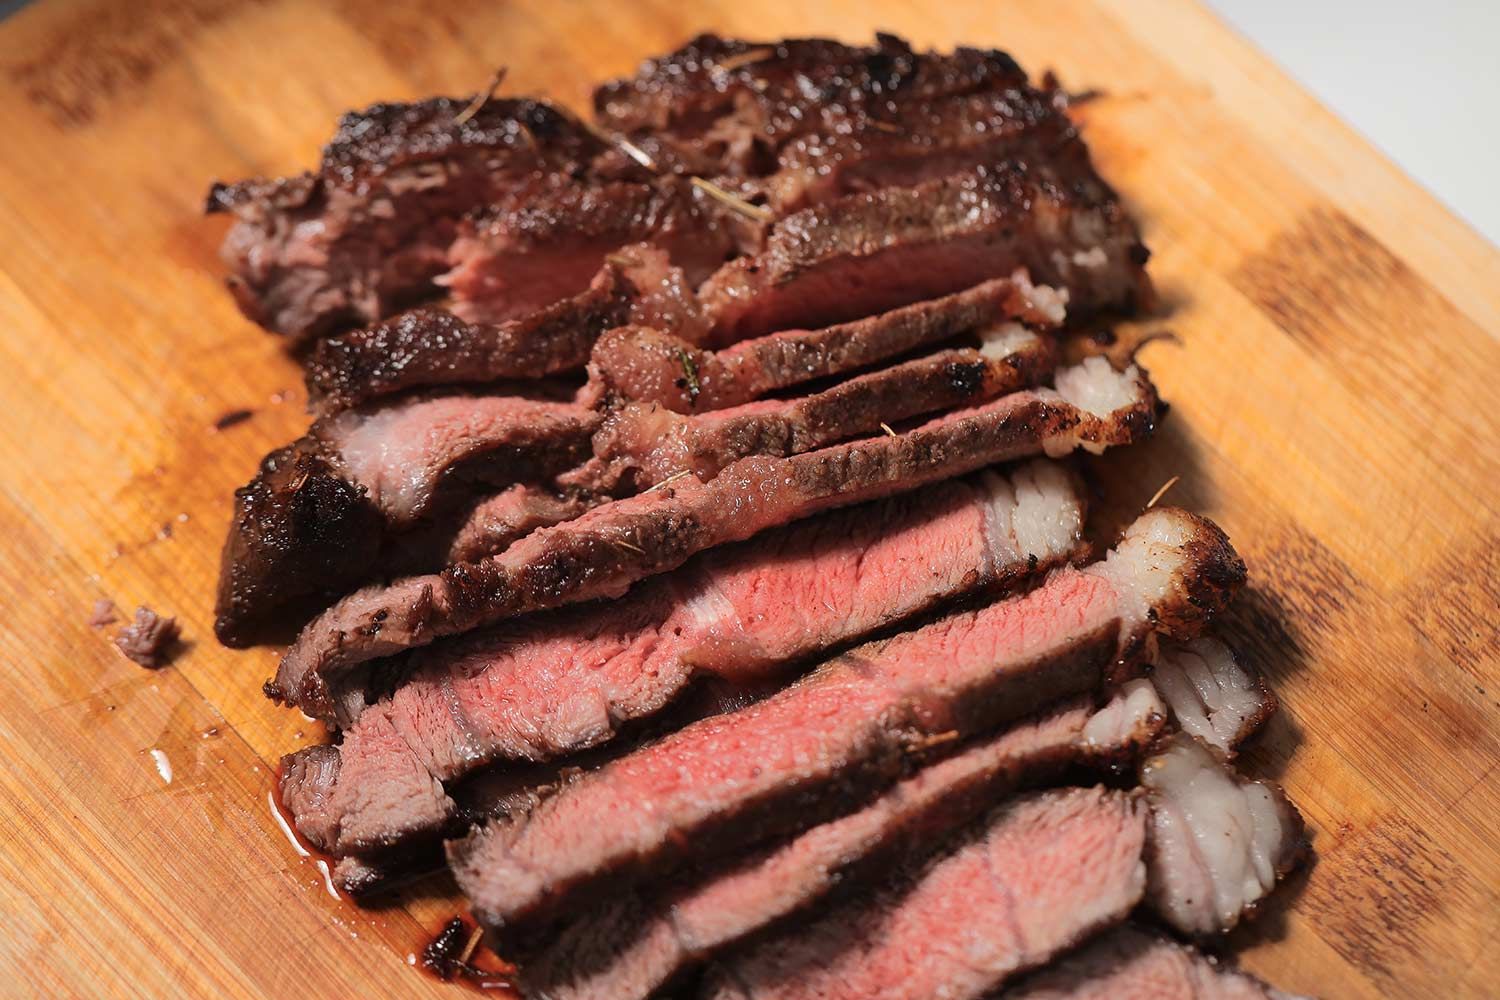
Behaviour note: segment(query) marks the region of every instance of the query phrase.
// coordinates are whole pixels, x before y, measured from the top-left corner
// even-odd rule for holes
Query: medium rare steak
[[[428,647],[412,680],[376,706],[347,708],[337,771],[285,770],[296,781],[309,774],[332,789],[326,794],[286,790],[285,798],[320,802],[307,825],[295,809],[291,818],[316,844],[339,853],[369,851],[440,828],[455,810],[444,786],[497,758],[540,761],[571,754],[613,738],[618,728],[657,712],[680,697],[693,680],[708,674],[740,687],[781,676],[809,656],[893,625],[955,596],[1009,583],[1078,554],[1084,513],[1076,488],[1061,467],[1039,460],[1005,478],[989,472],[788,526],[744,544],[709,552],[674,573],[643,584],[619,601],[565,611],[460,642]]]
[[[919,869],[898,872],[879,893],[834,909],[805,926],[789,930],[719,964],[699,995],[714,1000],[812,1000],[909,1000],[916,997],[961,1000],[982,997],[1021,972],[1044,964],[1100,929],[1123,920],[1141,897],[1145,879],[1141,858],[1145,835],[1145,810],[1138,797],[1096,787],[1045,792],[1008,803],[995,810],[965,844]]]
[[[1026,267],[1033,281],[1068,290],[1070,313],[1129,308],[1143,302],[1149,294],[1144,268],[1147,254],[1133,224],[1115,199],[1091,195],[1090,189],[1065,173],[1042,165],[1009,162],[908,188],[890,188],[854,195],[782,218],[770,229],[763,250],[728,263],[698,290],[713,323],[712,336],[721,344],[793,327],[815,327],[841,322],[948,294]]]
[[[1197,738],[1227,755],[1264,724],[1277,708],[1276,698],[1258,675],[1237,663],[1232,651],[1220,641],[1210,636],[1204,636],[1185,644],[1163,644],[1153,666],[1152,681],[1166,701],[1177,724],[1189,735]]]
[[[684,416],[653,404],[629,403],[608,414],[593,440],[594,460],[578,472],[581,481],[601,489],[633,491],[656,485],[686,471],[706,480],[734,461],[752,455],[792,455],[880,431],[922,415],[977,403],[1036,384],[1051,374],[1057,360],[1054,341],[1009,323],[983,334],[980,349],[949,350],[857,377],[810,396],[750,403],[720,411]]]
[[[1077,766],[1115,765],[1129,760],[1160,732],[1166,712],[1147,681],[1130,681],[1106,711],[1094,716],[1086,700],[1072,702],[980,742],[904,780],[864,809],[818,827],[695,884],[658,892],[623,893],[568,927],[535,957],[522,963],[522,986],[527,995],[555,1000],[645,1000],[689,966],[820,901],[941,843],[944,832],[961,828],[1020,788],[1038,786]]]
[[[234,646],[250,644],[272,627],[346,593],[375,573],[393,539],[471,498],[475,488],[549,479],[585,458],[599,418],[592,412],[570,404],[518,397],[451,394],[399,401],[380,408],[346,411],[316,422],[306,436],[266,457],[253,481],[236,491],[235,512],[222,554],[215,630],[221,641]]]
[[[502,551],[515,541],[542,527],[554,525],[578,516],[595,503],[591,498],[576,494],[559,493],[543,487],[519,485],[478,501],[452,531],[446,535],[440,558],[435,559],[424,553],[413,559],[400,560],[402,565],[440,566],[482,558]]]
[[[308,356],[304,370],[310,400],[316,411],[326,414],[408,389],[431,386],[494,382],[498,380],[540,378],[582,370],[600,333],[632,323],[650,323],[692,338],[698,323],[696,304],[662,251],[638,245],[610,255],[587,289],[528,315],[502,324],[467,323],[446,310],[420,309],[376,325],[319,341]]]
[[[355,665],[522,614],[601,597],[619,597],[632,583],[679,566],[696,553],[824,510],[900,493],[995,463],[1045,452],[1057,457],[1079,447],[1100,450],[1145,436],[1155,425],[1157,402],[1149,381],[1134,368],[1118,374],[1100,359],[1057,373],[1057,390],[1031,390],[943,417],[899,435],[858,441],[787,458],[756,456],[735,462],[707,483],[690,476],[637,496],[604,504],[565,524],[539,530],[498,556],[350,595],[308,624],[284,657],[267,693],[318,717],[331,718],[334,708],[328,682]]]
[[[1033,593],[939,620],[925,628],[864,646],[827,663],[795,685],[738,712],[699,722],[587,774],[525,814],[496,821],[449,847],[450,862],[481,923],[506,931],[576,911],[602,886],[634,884],[681,860],[685,844],[695,859],[711,860],[844,813],[895,782],[904,768],[1061,698],[1091,690],[1104,679],[1128,676],[1153,634],[1190,638],[1243,581],[1244,568],[1217,526],[1180,510],[1158,508],[1138,518],[1108,558],[1086,569],[1061,568]]]
[[[1065,295],[1045,286],[1033,286],[1023,270],[1007,278],[997,278],[961,292],[820,330],[789,330],[746,341],[716,352],[696,349],[690,342],[665,330],[630,326],[607,333],[596,343],[589,366],[590,380],[580,397],[592,404],[614,399],[657,404],[679,414],[724,409],[824,377],[847,374],[909,352],[1018,321],[1045,330],[1063,322]]]
[[[688,287],[694,288],[739,250],[734,220],[725,217],[727,209],[682,178],[667,176],[645,183],[623,181],[581,185],[566,177],[553,178],[521,198],[464,221],[448,255],[451,270],[436,280],[451,292],[453,312],[465,321],[502,324],[581,292],[612,252],[642,241],[660,249],[683,273]]]
[[[1163,919],[1185,935],[1206,936],[1231,929],[1259,903],[1306,852],[1303,819],[1278,786],[1244,778],[1193,736],[1177,733],[1160,752],[1143,762],[1139,773],[1153,808],[1148,859],[1150,903]]]
[[[1103,934],[1083,948],[1058,960],[1052,968],[1036,973],[1003,994],[996,1000],[1299,1000],[1244,973],[1236,971],[1188,947],[1151,932],[1127,924]]]
[[[287,178],[215,185],[208,198],[208,211],[232,213],[235,219],[222,253],[232,270],[229,285],[246,316],[268,328],[298,340],[377,320],[434,295],[433,279],[447,269],[447,251],[456,234],[458,219],[474,208],[500,201],[537,175],[586,176],[607,146],[574,119],[543,102],[527,99],[493,99],[465,118],[466,100],[435,98],[412,104],[379,104],[344,115],[317,171]]]

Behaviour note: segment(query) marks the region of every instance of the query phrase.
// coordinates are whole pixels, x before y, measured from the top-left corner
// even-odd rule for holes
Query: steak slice
[[[850,373],[908,352],[1018,321],[1037,328],[1052,328],[1063,322],[1065,297],[1050,288],[1033,286],[1024,270],[954,294],[820,330],[789,330],[742,342],[719,352],[699,350],[682,338],[658,329],[630,326],[607,333],[596,343],[589,366],[590,380],[580,397],[593,405],[613,398],[654,404],[680,414],[724,409],[821,378]]]
[[[601,489],[632,492],[655,485],[686,472],[706,480],[734,461],[752,455],[793,455],[883,430],[921,415],[977,403],[1036,384],[1051,374],[1057,360],[1054,341],[1012,323],[986,333],[981,349],[949,350],[863,375],[807,397],[751,403],[688,417],[651,404],[630,403],[608,414],[593,440],[595,459],[577,473],[583,482]]]
[[[699,289],[717,343],[730,342],[796,326],[824,326],[944,295],[1026,268],[1032,280],[1068,290],[1071,313],[1130,308],[1147,300],[1148,288],[1143,266],[1148,255],[1133,225],[1115,198],[1097,194],[1069,174],[1039,165],[1010,162],[911,187],[853,195],[782,218],[771,228],[762,251],[727,263]]]
[[[541,761],[568,755],[612,739],[621,726],[659,712],[705,674],[740,687],[779,677],[805,658],[900,622],[956,596],[1009,583],[1079,553],[1084,509],[1075,485],[1062,468],[1039,459],[1005,478],[989,472],[788,526],[748,543],[706,553],[676,573],[647,582],[617,602],[573,609],[460,642],[430,646],[411,680],[387,699],[363,711],[346,709],[339,771],[312,774],[331,789],[326,795],[284,789],[285,800],[332,800],[333,809],[320,809],[304,831],[319,846],[337,853],[372,852],[441,828],[455,810],[444,786],[497,759]],[[298,781],[308,772],[285,768]]]
[[[1227,755],[1263,725],[1277,708],[1276,698],[1258,675],[1237,663],[1232,650],[1211,636],[1204,636],[1182,645],[1163,644],[1153,668],[1152,680],[1162,695],[1181,729]]]
[[[345,593],[374,574],[399,533],[412,531],[471,497],[476,486],[508,486],[516,482],[545,480],[587,458],[598,415],[572,404],[507,396],[444,395],[400,401],[380,408],[346,411],[316,422],[306,436],[266,457],[252,482],[236,491],[234,514],[222,554],[215,628],[221,642],[234,646],[250,644],[269,629]]]
[[[1300,1000],[1230,968],[1194,949],[1129,924],[1107,932],[1079,950],[1062,958],[1052,967],[1032,975],[1012,989],[1003,993],[997,1000]]]
[[[440,558],[424,558],[405,563],[438,566],[478,559],[503,551],[511,544],[539,528],[557,524],[578,516],[595,504],[593,498],[578,494],[557,492],[546,488],[528,485],[518,485],[476,503],[454,530],[447,534]]]
[[[1145,836],[1146,810],[1138,798],[1127,793],[1093,788],[1044,792],[1012,801],[995,810],[964,845],[918,869],[899,872],[882,890],[751,948],[716,967],[700,995],[715,1000],[795,1000],[905,1000],[913,997],[980,998],[1021,972],[1040,966],[1100,929],[1122,921],[1141,897],[1145,879],[1141,857]]]
[[[498,323],[518,318],[582,291],[612,252],[641,241],[661,249],[674,265],[682,269],[688,286],[694,288],[739,250],[734,223],[723,217],[725,209],[683,178],[670,176],[643,183],[620,181],[583,185],[565,177],[548,178],[525,196],[494,207],[464,222],[448,254],[451,270],[436,280],[451,292],[453,313],[470,322]]]
[[[946,618],[910,633],[864,646],[827,663],[798,683],[739,712],[698,722],[576,780],[526,814],[497,820],[449,846],[450,863],[479,920],[494,931],[529,927],[575,911],[603,886],[631,886],[681,861],[687,844],[694,859],[711,860],[840,815],[893,784],[906,767],[1060,699],[1091,690],[1107,677],[1128,677],[1146,641],[1156,632],[1188,639],[1243,581],[1243,567],[1217,526],[1180,510],[1157,508],[1138,518],[1108,558],[1085,569],[1061,568],[1032,593]]]
[[[1154,909],[1173,927],[1187,935],[1205,936],[1227,931],[1248,914],[1303,857],[1307,848],[1302,817],[1280,788],[1267,782],[1247,780],[1191,735],[1176,734],[1160,752],[1141,764],[1141,784],[1146,788],[1153,809],[1148,857],[1149,899]]]
[[[944,833],[973,823],[985,810],[1022,788],[1040,786],[1076,766],[1116,765],[1130,759],[1157,736],[1166,712],[1147,681],[1129,681],[1108,712],[1092,717],[1088,701],[1078,700],[981,742],[906,779],[864,809],[818,827],[699,883],[653,894],[623,893],[568,927],[531,960],[522,963],[521,985],[527,994],[557,1000],[645,1000],[689,966],[826,898],[934,845]]]
[[[547,377],[582,370],[600,333],[629,323],[653,323],[689,336],[694,335],[696,303],[684,289],[682,277],[659,250],[637,245],[610,256],[587,289],[521,318],[499,324],[469,323],[444,310],[419,309],[386,322],[319,341],[306,359],[305,376],[311,405],[323,415],[412,388]]]
[[[851,132],[870,120],[885,123],[896,108],[924,100],[1025,86],[1026,76],[1006,53],[962,48],[949,55],[920,54],[895,35],[879,34],[873,47],[852,46],[824,39],[790,39],[774,42],[756,42],[700,34],[676,52],[645,61],[635,77],[605,83],[594,91],[595,114],[602,126],[626,136],[657,166],[694,173],[756,176],[776,169],[778,151],[791,137],[820,128]]]
[[[221,251],[232,272],[229,285],[245,315],[269,329],[299,340],[375,321],[436,294],[433,279],[447,269],[446,254],[460,217],[474,208],[503,200],[537,174],[583,177],[608,146],[570,116],[545,103],[528,99],[492,99],[466,118],[466,99],[435,98],[412,104],[386,103],[344,115],[317,171],[287,178],[214,185],[208,199],[208,212],[228,212],[236,218]]]
[[[1081,367],[1058,372],[1056,390],[1031,390],[937,419],[899,435],[858,441],[787,458],[756,456],[735,462],[707,483],[689,476],[653,491],[602,505],[563,525],[541,529],[497,556],[352,594],[308,624],[284,657],[267,693],[319,718],[332,717],[329,681],[355,665],[521,614],[602,597],[618,597],[635,582],[679,566],[694,554],[824,510],[900,493],[996,463],[1045,452],[1056,457],[1082,446],[1098,450],[1146,436],[1154,426],[1157,402],[1149,381],[1133,367],[1121,375],[1096,358]]]

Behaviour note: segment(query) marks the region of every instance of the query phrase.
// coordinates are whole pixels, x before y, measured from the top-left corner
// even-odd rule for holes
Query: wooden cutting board
[[[295,855],[267,805],[275,760],[321,733],[259,694],[275,651],[228,652],[209,633],[213,581],[232,494],[262,454],[304,429],[299,375],[272,339],[239,317],[222,288],[215,250],[224,225],[200,214],[208,182],[309,166],[339,111],[378,99],[475,90],[503,63],[508,87],[583,105],[591,84],[707,28],[756,36],[820,33],[858,41],[880,27],[938,47],[961,42],[1008,47],[1034,72],[1054,67],[1070,88],[1103,90],[1086,108],[1088,136],[1103,169],[1143,220],[1169,314],[1143,327],[1177,332],[1143,354],[1174,410],[1156,441],[1097,465],[1116,512],[1137,509],[1168,477],[1181,476],[1170,498],[1219,518],[1252,566],[1253,584],[1228,623],[1232,638],[1269,677],[1284,704],[1248,766],[1284,781],[1311,823],[1318,860],[1237,937],[1245,965],[1291,990],[1334,997],[1495,995],[1500,988],[1500,813],[1497,634],[1500,611],[1500,393],[1500,255],[1190,0],[1040,0],[1023,4],[858,2],[525,2],[448,7],[431,3],[45,0],[0,25],[0,647],[0,994],[107,997],[456,995],[408,968],[408,957],[456,908],[450,885],[429,885],[371,913],[331,898],[316,863]],[[180,615],[190,648],[172,667],[152,674],[124,660],[88,620],[97,598]]]

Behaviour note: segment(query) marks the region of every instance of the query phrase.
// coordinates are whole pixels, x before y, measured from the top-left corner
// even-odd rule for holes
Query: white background
[[[1206,0],[1210,6],[1293,77],[1492,242],[1500,245],[1500,0],[1447,0],[1395,2],[1382,0]]]

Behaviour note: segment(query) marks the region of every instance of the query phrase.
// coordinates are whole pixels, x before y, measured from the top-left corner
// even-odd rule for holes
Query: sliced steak
[[[1085,569],[1061,568],[1032,593],[940,620],[921,629],[861,647],[829,662],[790,688],[733,714],[696,723],[581,777],[526,814],[495,821],[449,847],[450,862],[481,923],[506,932],[575,911],[602,886],[629,886],[683,861],[684,844],[696,860],[711,860],[840,815],[897,781],[906,766],[952,749],[954,742],[992,730],[1054,700],[1090,691],[1107,677],[1129,676],[1147,639],[1159,632],[1188,639],[1243,581],[1243,567],[1217,526],[1177,509],[1156,509],[1142,516],[1106,560]]]
[[[649,183],[623,182],[581,184],[560,176],[542,184],[524,198],[503,204],[464,222],[449,252],[450,270],[437,280],[451,292],[453,312],[466,321],[493,324],[519,318],[581,292],[612,252],[642,241],[661,249],[684,274],[689,287],[695,287],[738,251],[735,227],[722,206],[681,177],[661,177]]]
[[[892,863],[934,847],[944,833],[970,824],[983,812],[1021,788],[1040,786],[1076,766],[1116,765],[1131,758],[1157,736],[1166,713],[1148,682],[1136,679],[1101,716],[1091,717],[1088,701],[1076,701],[978,743],[907,778],[864,809],[818,827],[701,882],[662,892],[623,893],[568,927],[536,957],[522,964],[522,986],[527,995],[555,1000],[645,1000],[689,966],[818,902],[836,891],[888,870]]]
[[[699,289],[699,295],[712,319],[715,342],[731,342],[793,327],[814,327],[845,321],[951,293],[1026,267],[1032,280],[1068,290],[1070,313],[1130,308],[1148,296],[1144,268],[1147,252],[1117,200],[1096,194],[1066,174],[1039,165],[1010,162],[908,188],[890,188],[844,198],[782,218],[770,229],[764,250],[728,263]]]
[[[455,809],[443,786],[496,759],[542,761],[571,754],[613,738],[619,727],[658,712],[681,695],[694,679],[710,674],[739,687],[780,676],[808,657],[909,618],[955,596],[1009,583],[1078,553],[1084,512],[1076,487],[1061,467],[1039,460],[1005,478],[989,472],[792,525],[744,544],[710,552],[674,573],[643,584],[620,601],[574,609],[464,641],[429,647],[412,679],[387,699],[352,718],[360,706],[343,710],[350,725],[337,752],[343,764],[337,774],[286,770],[297,781],[309,773],[331,789],[326,795],[301,791],[284,797],[321,803],[306,835],[336,853],[368,852],[439,829]],[[330,811],[336,817],[333,837],[321,830]]]
[[[605,334],[596,344],[589,366],[590,380],[581,397],[590,404],[615,399],[657,404],[679,414],[724,409],[824,377],[847,374],[909,352],[1018,321],[1042,329],[1058,326],[1063,321],[1065,297],[1052,289],[1032,285],[1024,270],[947,296],[819,330],[789,330],[745,341],[718,352],[700,350],[681,337],[656,328],[627,327]]]
[[[586,458],[598,419],[593,412],[571,404],[507,396],[449,395],[404,400],[380,408],[346,411],[315,423],[307,436],[267,456],[253,481],[236,491],[235,512],[222,554],[215,630],[228,645],[247,645],[281,622],[326,604],[374,575],[394,537],[468,500],[475,488],[549,479]]]
[[[1036,384],[1050,375],[1056,363],[1053,338],[1038,335],[1013,323],[987,332],[981,348],[945,351],[861,376],[806,397],[756,402],[688,417],[653,404],[629,403],[609,413],[593,440],[595,459],[577,473],[582,481],[603,489],[631,492],[660,483],[685,472],[706,480],[734,461],[752,455],[789,456],[884,430],[921,415],[974,404]]]
[[[918,102],[983,91],[996,92],[1026,86],[1026,76],[1006,53],[962,48],[949,55],[920,54],[896,36],[880,34],[873,47],[857,47],[823,39],[791,39],[775,42],[754,42],[702,34],[677,51],[644,62],[635,77],[605,83],[594,91],[595,114],[603,126],[625,136],[658,167],[711,175],[758,176],[776,169],[778,150],[792,138],[810,131],[871,131],[868,122],[888,123],[898,109]]]
[[[610,255],[586,290],[523,317],[502,324],[468,323],[445,310],[419,309],[378,325],[321,340],[306,359],[305,376],[311,404],[324,415],[411,388],[548,377],[583,370],[596,339],[607,330],[633,323],[650,323],[692,338],[696,329],[695,302],[685,290],[682,275],[671,267],[663,252],[639,245]]]
[[[561,493],[544,487],[518,485],[476,503],[447,538],[440,559],[422,559],[429,566],[439,566],[478,559],[504,551],[511,544],[539,528],[558,524],[578,516],[595,504],[592,498],[577,494]]]
[[[1095,358],[1079,368],[1058,372],[1056,390],[1031,390],[940,418],[903,434],[854,442],[787,458],[756,456],[735,462],[707,483],[689,476],[645,494],[604,504],[565,524],[539,530],[498,556],[352,594],[307,625],[284,657],[267,693],[324,719],[332,716],[329,680],[358,664],[522,614],[600,597],[618,597],[635,582],[682,565],[691,555],[824,510],[900,493],[994,463],[1044,452],[1057,457],[1080,446],[1100,450],[1145,436],[1154,426],[1157,402],[1149,381],[1134,368],[1118,374]]]
[[[1081,949],[1060,959],[1053,967],[1033,975],[1000,996],[997,1000],[1298,1000],[1193,949],[1146,930],[1127,925],[1105,933]]]
[[[1148,854],[1149,896],[1153,908],[1173,927],[1187,935],[1206,936],[1229,930],[1254,909],[1306,852],[1303,818],[1278,786],[1244,778],[1194,737],[1178,733],[1161,751],[1141,764],[1141,784],[1147,789],[1152,808],[1150,847]]]
[[[1182,645],[1163,644],[1153,667],[1152,680],[1168,704],[1175,720],[1182,730],[1226,754],[1232,754],[1235,748],[1263,725],[1278,707],[1275,697],[1256,673],[1240,665],[1229,648],[1214,637],[1204,636]]]
[[[317,171],[288,178],[215,185],[208,198],[208,211],[231,213],[235,218],[222,253],[232,272],[228,284],[248,318],[297,340],[375,321],[435,294],[433,279],[447,269],[446,253],[456,234],[458,218],[477,207],[500,201],[538,175],[584,176],[607,146],[576,120],[546,104],[528,99],[492,99],[466,118],[466,100],[435,98],[412,104],[378,104],[343,117]]]
[[[718,965],[700,995],[715,1000],[795,1000],[905,1000],[913,997],[980,998],[1023,971],[1043,965],[1100,929],[1122,921],[1141,897],[1145,879],[1141,857],[1145,836],[1145,809],[1137,796],[1094,787],[1045,792],[1010,802],[995,810],[964,845],[916,870],[899,871],[878,893],[835,909],[806,925],[786,931]]]

